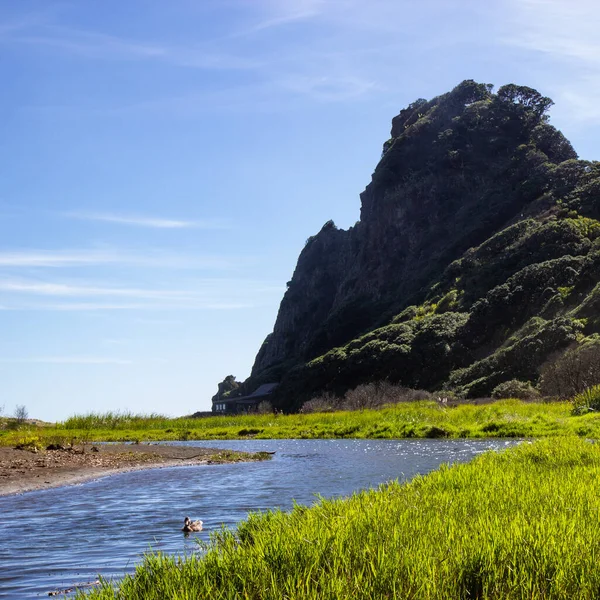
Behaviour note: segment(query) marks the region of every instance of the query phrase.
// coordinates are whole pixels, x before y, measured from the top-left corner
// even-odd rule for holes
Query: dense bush
[[[498,385],[510,377],[523,380],[536,380],[539,368],[552,353],[565,347],[574,342],[578,333],[581,328],[581,324],[575,320],[561,317],[548,322],[542,321],[543,325],[537,327],[532,333],[528,334],[497,350],[487,357],[473,363],[465,368],[454,371],[450,377],[451,386],[459,389],[468,397],[482,397],[487,395]]]
[[[362,384],[353,389],[347,391],[342,397],[338,397],[328,392],[315,397],[303,404],[300,412],[304,413],[327,412],[338,410],[345,410],[349,411],[360,410],[377,409],[387,405],[403,402],[410,402],[424,400],[430,400],[434,397],[429,391],[408,388],[400,385],[395,385],[388,381],[380,381],[371,383]]]
[[[424,390],[418,390],[407,388],[403,386],[394,385],[387,381],[378,382],[360,385],[346,393],[341,403],[341,408],[345,410],[358,410],[378,408],[387,405],[402,402],[407,402],[421,400],[428,400],[432,398],[432,394]]]
[[[512,379],[496,386],[492,391],[492,398],[499,399],[513,398],[526,400],[539,398],[539,392],[532,386],[530,382],[521,381],[516,379]]]
[[[504,283],[495,287],[473,305],[470,312],[471,316],[466,327],[470,346],[480,346],[497,335],[499,328],[512,329],[519,327],[534,315],[539,314],[550,298],[558,293],[558,288],[573,285],[576,279],[579,268],[583,260],[575,257],[567,256],[526,267],[511,277]]]
[[[561,398],[569,398],[600,382],[600,337],[594,335],[579,344],[554,357],[544,364],[541,370],[540,390],[543,395]]]
[[[313,413],[332,412],[339,409],[339,399],[330,393],[325,393],[303,403],[300,412],[303,413]]]

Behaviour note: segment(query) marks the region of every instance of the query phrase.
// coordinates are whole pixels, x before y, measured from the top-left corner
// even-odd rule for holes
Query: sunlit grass
[[[448,407],[430,401],[410,402],[391,405],[378,410],[287,415],[244,415],[201,418],[168,418],[159,414],[139,415],[128,413],[109,413],[74,416],[53,426],[21,428],[17,430],[0,430],[0,444],[17,444],[24,436],[37,437],[40,441],[62,439],[68,441],[143,441],[245,439],[251,438],[262,439],[369,438],[436,438],[542,437],[569,434],[596,438],[600,437],[600,415],[593,412],[580,416],[572,415],[572,403],[534,403],[515,400],[504,400],[489,404]]]
[[[323,500],[309,508],[298,506],[291,511],[254,514],[235,531],[224,530],[213,535],[206,556],[181,559],[160,554],[147,556],[133,576],[126,577],[115,591],[111,582],[89,595],[93,598],[162,599],[210,598],[215,599],[297,600],[378,598],[445,600],[452,599],[597,599],[600,588],[600,538],[597,534],[600,506],[600,446],[578,438],[555,438],[521,445],[501,454],[487,453],[468,464],[447,467],[404,484],[394,483],[341,500]]]
[[[154,413],[148,414],[135,414],[128,411],[120,412],[109,412],[102,413],[89,413],[82,415],[75,415],[60,424],[65,430],[107,429],[122,430],[155,429],[166,428],[174,421],[163,415]]]

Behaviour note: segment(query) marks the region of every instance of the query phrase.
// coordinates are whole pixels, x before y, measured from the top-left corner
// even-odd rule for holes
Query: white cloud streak
[[[0,363],[7,364],[47,364],[100,365],[128,365],[133,364],[132,360],[109,357],[68,356],[44,356],[40,357],[14,358],[0,358]]]
[[[72,250],[14,250],[0,251],[0,267],[26,267],[59,268],[109,265],[123,267],[165,268],[188,269],[232,269],[248,262],[248,257],[193,256],[180,255],[157,251],[148,251],[144,253],[135,253],[129,250],[109,249],[105,250],[85,249],[74,249]]]
[[[600,66],[600,40],[597,33],[597,27],[600,17],[600,7],[595,0],[579,0],[575,2],[568,0],[511,0],[517,15],[518,27],[514,36],[507,38],[510,42],[529,49],[548,54],[561,59],[575,59],[586,63]]]
[[[220,230],[230,228],[224,219],[189,220],[173,219],[106,213],[67,212],[65,216],[75,219],[104,222],[141,227],[164,229],[213,229]]]
[[[234,3],[237,13],[246,16],[242,25],[232,25],[232,31],[217,39],[206,39],[199,43],[195,41],[139,41],[102,33],[61,26],[50,23],[10,30],[0,35],[0,44],[25,45],[59,55],[65,53],[87,60],[158,62],[169,66],[221,71],[244,70],[249,75],[242,80],[212,86],[207,80],[192,92],[170,98],[142,98],[127,105],[133,109],[154,104],[166,104],[174,110],[181,103],[191,106],[201,100],[198,110],[206,111],[205,97],[211,98],[210,107],[222,110],[222,104],[213,97],[222,93],[226,105],[248,109],[255,104],[247,92],[255,87],[258,95],[263,89],[272,106],[282,106],[282,98],[318,102],[343,102],[352,101],[381,90],[381,64],[374,60],[362,61],[356,51],[364,46],[364,35],[380,49],[385,48],[388,56],[395,54],[386,47],[391,43],[398,49],[397,35],[404,22],[402,6],[388,0],[374,0],[376,8],[359,0],[297,0],[290,2],[279,0],[257,0],[246,5]],[[291,35],[284,43],[278,42],[278,51],[274,53],[270,44],[255,44],[258,38],[265,42],[269,36],[278,35],[283,27]],[[29,107],[34,109],[61,110],[60,103],[52,106]],[[83,110],[102,111],[102,107],[89,107]],[[385,34],[384,39],[373,38],[381,33]],[[124,108],[122,104],[111,109],[115,111]],[[231,102],[237,96],[238,104]]]
[[[2,309],[8,310],[77,311],[114,310],[239,310],[278,301],[282,293],[281,286],[258,281],[245,280],[207,279],[198,280],[188,289],[164,289],[137,287],[110,286],[79,283],[71,283],[0,278],[0,295],[3,300]],[[40,302],[36,299],[41,297],[52,301]]]
[[[181,46],[124,39],[116,36],[52,25],[38,25],[32,33],[26,22],[21,26],[16,25],[9,29],[0,30],[0,43],[25,45],[45,49],[50,49],[88,59],[115,61],[153,61],[177,66],[208,70],[244,70],[258,68],[261,63],[241,55],[235,55],[217,51],[206,45],[195,45]]]
[[[0,291],[18,293],[22,293],[49,296],[74,297],[82,297],[89,296],[96,297],[100,296],[121,297],[142,297],[148,299],[162,299],[166,298],[177,299],[187,299],[195,297],[190,292],[171,290],[154,290],[130,288],[108,287],[94,287],[78,285],[71,285],[55,283],[44,283],[9,281],[0,281]]]
[[[323,0],[296,0],[292,2],[276,0],[261,1],[256,2],[255,6],[261,7],[264,15],[262,19],[243,30],[242,35],[251,35],[265,30],[279,27],[314,18],[321,14],[325,4]]]
[[[295,93],[299,93],[319,101],[334,102],[360,97],[377,88],[377,84],[373,81],[368,80],[355,77],[334,77],[323,76],[319,77],[292,77],[282,80],[282,85],[286,88]]]
[[[239,310],[255,308],[256,304],[248,303],[214,302],[176,303],[172,302],[152,303],[110,303],[88,302],[74,302],[70,303],[56,303],[52,304],[34,303],[20,303],[10,307],[4,307],[3,310],[10,311],[33,311],[84,312],[109,311],[170,311],[174,310],[183,311],[222,311]]]

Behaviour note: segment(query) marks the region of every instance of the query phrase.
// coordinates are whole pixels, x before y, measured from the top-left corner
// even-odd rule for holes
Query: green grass
[[[572,403],[531,403],[515,400],[504,400],[484,405],[463,405],[447,408],[433,402],[414,402],[397,404],[377,410],[287,415],[272,415],[225,416],[195,419],[171,419],[158,415],[135,415],[127,413],[92,414],[72,417],[66,421],[50,426],[0,430],[0,445],[12,445],[33,439],[40,442],[135,441],[239,439],[342,438],[389,438],[464,437],[473,438],[496,437],[543,437],[559,435],[575,435],[600,438],[600,414],[593,412],[580,416],[572,415]]]
[[[154,413],[147,415],[134,414],[128,411],[122,412],[109,412],[103,413],[88,413],[84,415],[74,415],[61,424],[63,428],[67,430],[116,429],[120,430],[127,429],[133,430],[146,429],[154,429],[167,428],[172,421],[166,416]]]
[[[341,500],[321,500],[311,508],[297,506],[290,512],[253,513],[236,531],[223,530],[213,535],[206,554],[183,559],[162,554],[148,554],[133,576],[127,576],[115,590],[110,582],[88,595],[92,598],[153,599],[211,599],[302,600],[383,598],[440,600],[457,599],[594,599],[600,594],[600,537],[598,533],[600,503],[600,445],[574,437],[528,442],[505,452],[484,454],[468,464],[447,467],[404,484],[394,483]]]

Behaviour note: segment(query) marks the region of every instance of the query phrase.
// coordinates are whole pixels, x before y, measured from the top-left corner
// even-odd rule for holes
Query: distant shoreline
[[[211,448],[185,447],[154,443],[152,444],[121,444],[77,446],[73,448],[53,449],[35,453],[30,450],[0,447],[0,497],[78,484],[122,473],[148,469],[182,466],[197,466],[221,463],[263,460],[269,457],[261,453],[236,452]]]

